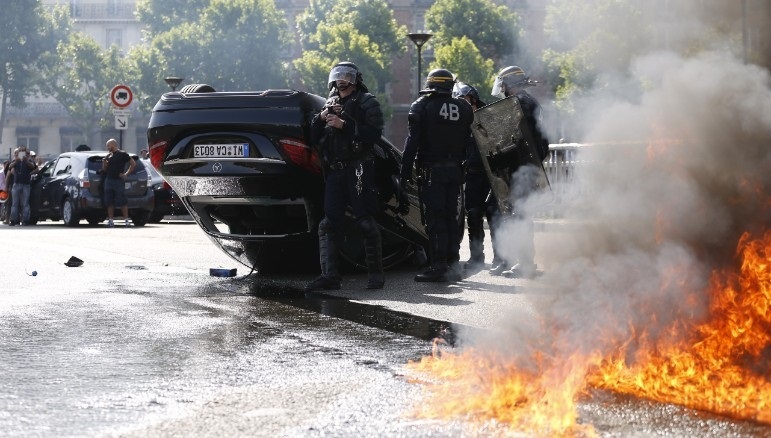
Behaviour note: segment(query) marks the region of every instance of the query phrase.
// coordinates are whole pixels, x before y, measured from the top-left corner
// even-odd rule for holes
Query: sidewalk
[[[486,268],[470,275],[456,283],[420,283],[414,281],[414,276],[425,268],[412,268],[408,266],[386,272],[386,284],[382,290],[366,290],[366,274],[346,275],[343,279],[342,289],[338,291],[324,291],[325,295],[345,298],[349,300],[440,321],[483,329],[495,327],[498,321],[521,317],[532,318],[534,313],[532,299],[537,296],[540,286],[538,277],[531,280],[523,279],[513,279],[490,275],[487,270],[491,267],[492,249],[489,233],[486,229],[485,248]],[[570,229],[569,225],[557,220],[540,221],[535,222],[536,262],[540,271],[550,269],[548,262],[539,258],[539,247],[558,245],[561,236]],[[461,245],[461,262],[469,259],[469,251],[466,235]],[[302,288],[305,284],[298,281],[292,287]]]

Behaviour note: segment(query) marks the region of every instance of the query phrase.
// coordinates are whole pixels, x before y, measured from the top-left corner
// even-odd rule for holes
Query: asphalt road
[[[173,437],[180,436],[532,436],[532,431],[513,430],[499,424],[480,424],[464,419],[423,419],[412,414],[423,401],[425,383],[404,365],[432,353],[430,338],[449,329],[460,346],[475,333],[493,330],[502,319],[534,319],[540,282],[492,277],[483,270],[454,285],[418,284],[411,279],[418,270],[408,267],[387,274],[386,289],[366,291],[366,275],[346,275],[343,289],[334,293],[307,295],[298,291],[310,276],[254,277],[218,250],[195,224],[183,222],[152,224],[142,228],[68,227],[48,222],[32,227],[0,227],[4,253],[0,310],[0,436],[18,437],[79,436]],[[597,392],[580,403],[578,416],[601,436],[771,436],[770,427],[675,406]],[[538,246],[560,245],[561,234],[570,231],[562,224],[540,224],[536,237]],[[210,277],[210,267],[238,268],[236,278]],[[85,261],[77,268],[63,265],[72,255]],[[542,269],[552,269],[545,260],[537,260]]]

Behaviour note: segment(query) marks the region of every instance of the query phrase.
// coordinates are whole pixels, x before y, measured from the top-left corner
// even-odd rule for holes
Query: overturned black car
[[[317,228],[322,216],[323,179],[318,155],[308,142],[311,118],[324,106],[325,98],[294,90],[271,90],[251,92],[215,92],[209,85],[188,85],[177,92],[165,93],[154,107],[147,133],[151,162],[173,188],[204,232],[232,258],[260,273],[314,271],[319,270]],[[420,221],[417,195],[414,191],[407,196],[414,207],[406,217],[397,215],[398,177],[402,153],[383,137],[375,147],[377,188],[381,208],[376,218],[381,227],[384,267],[392,267],[416,255],[422,255],[428,240]],[[341,256],[351,268],[365,269],[362,236],[350,216],[340,247]]]

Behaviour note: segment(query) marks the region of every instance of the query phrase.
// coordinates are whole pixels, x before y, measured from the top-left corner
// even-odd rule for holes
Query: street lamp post
[[[421,53],[422,47],[433,35],[429,33],[411,33],[406,35],[415,45],[417,47],[418,59],[417,82],[417,88],[419,93],[421,88],[422,70],[422,58]]]
[[[179,85],[184,79],[185,78],[179,77],[175,77],[172,76],[164,78],[164,80],[169,86],[172,90],[172,91],[176,91],[176,89]]]

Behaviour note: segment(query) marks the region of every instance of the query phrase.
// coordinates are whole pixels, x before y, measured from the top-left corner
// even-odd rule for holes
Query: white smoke
[[[559,244],[540,248],[536,257],[545,273],[538,280],[537,314],[553,339],[540,340],[566,353],[603,350],[629,339],[632,331],[650,330],[652,336],[675,319],[699,319],[708,297],[692,295],[705,292],[711,270],[732,261],[740,233],[765,231],[771,223],[771,150],[768,131],[771,126],[771,91],[768,71],[744,64],[727,52],[711,51],[687,59],[668,52],[642,56],[633,63],[631,74],[647,85],[641,95],[626,100],[623,90],[611,90],[589,102],[582,102],[589,141],[598,145],[580,150],[575,178],[568,187],[553,188],[567,192],[569,201],[559,205],[558,215],[571,225],[560,235]],[[515,323],[506,323],[518,341],[547,334]],[[516,252],[521,228],[498,235],[509,251]],[[536,199],[528,203],[536,206],[544,204]]]

